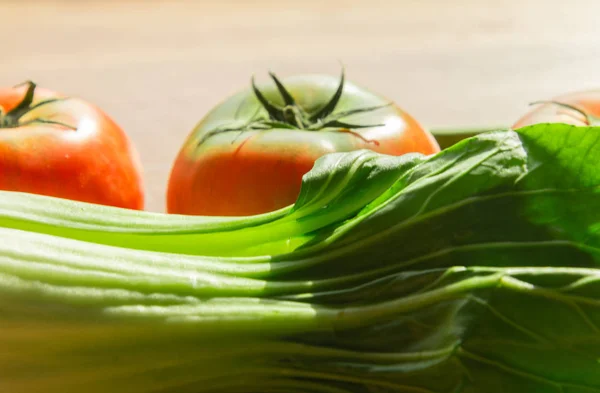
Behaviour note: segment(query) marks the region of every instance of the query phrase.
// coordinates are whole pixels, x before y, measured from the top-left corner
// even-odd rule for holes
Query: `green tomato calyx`
[[[5,113],[2,107],[0,107],[0,128],[15,128],[31,124],[51,124],[65,127],[72,130],[76,130],[76,128],[68,124],[62,122],[40,118],[36,118],[25,121],[21,121],[21,118],[26,114],[39,107],[58,101],[64,100],[66,98],[52,98],[44,100],[32,105],[37,85],[31,81],[27,81],[13,87],[17,88],[23,85],[27,85],[27,89],[23,98],[13,109]]]
[[[327,128],[365,128],[381,126],[384,124],[375,124],[363,125],[346,123],[339,120],[342,118],[354,114],[372,111],[391,105],[387,104],[373,107],[359,108],[349,111],[341,112],[333,114],[342,96],[345,82],[344,69],[342,72],[340,82],[335,92],[329,101],[320,108],[312,113],[308,113],[305,109],[298,105],[293,97],[278,78],[273,72],[268,72],[274,82],[286,106],[280,107],[268,100],[257,87],[253,76],[251,81],[253,91],[256,97],[268,114],[269,120],[284,123],[296,129],[315,131],[321,130]],[[264,122],[266,119],[257,119],[256,122]]]
[[[578,107],[569,104],[551,100],[547,101],[536,101],[531,103],[530,105],[545,104],[552,104],[574,111],[583,116],[585,120],[586,125],[591,126],[600,126],[600,118],[593,115]]]
[[[263,112],[259,109],[249,121],[239,126],[218,128],[205,134],[198,142],[198,146],[215,134],[234,131],[242,132],[250,130],[267,130],[275,128],[311,131],[319,131],[326,130],[330,131],[348,133],[368,143],[379,145],[379,141],[367,139],[351,129],[369,128],[382,126],[385,124],[353,124],[341,120],[344,118],[356,114],[374,111],[392,105],[392,102],[382,105],[359,108],[334,113],[334,112],[344,92],[345,76],[343,68],[340,81],[336,90],[328,102],[317,110],[310,112],[299,105],[277,76],[272,72],[268,72],[278,90],[285,106],[277,105],[268,100],[256,85],[254,77],[251,78],[251,86],[254,94],[261,105]]]

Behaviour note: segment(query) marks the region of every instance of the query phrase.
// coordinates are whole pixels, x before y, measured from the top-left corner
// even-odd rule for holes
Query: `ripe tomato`
[[[204,117],[190,134],[181,149],[172,167],[167,190],[167,212],[194,215],[239,216],[258,214],[276,210],[294,203],[299,194],[302,178],[313,166],[316,159],[327,153],[367,149],[390,155],[400,155],[411,152],[430,154],[438,152],[440,148],[432,135],[421,127],[411,116],[389,101],[352,83],[345,83],[343,72],[340,81],[333,77],[316,75],[290,77],[283,83],[271,72],[272,83],[258,88],[252,79],[251,87],[227,99]]]
[[[0,189],[38,194],[93,203],[141,210],[144,204],[141,168],[137,152],[122,129],[97,107],[81,99],[66,96],[47,89],[39,88],[31,81],[15,87],[0,89]]]
[[[565,123],[579,126],[598,125],[597,120],[600,115],[600,91],[595,91],[583,91],[565,94],[549,101],[540,102],[541,105],[523,115],[513,126],[515,129],[529,125],[543,123]]]

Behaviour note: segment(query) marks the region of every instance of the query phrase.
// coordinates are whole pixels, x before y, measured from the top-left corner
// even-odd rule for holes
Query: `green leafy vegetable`
[[[553,124],[488,132],[460,141],[437,155],[392,157],[365,151],[325,155],[306,176],[297,204],[273,213],[243,218],[184,217],[132,211],[31,195],[0,192],[0,387],[9,392],[85,392],[359,393],[407,392],[412,393],[600,393],[600,128]]]

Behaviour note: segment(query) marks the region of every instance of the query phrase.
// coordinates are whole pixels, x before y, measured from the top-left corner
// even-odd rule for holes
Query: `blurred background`
[[[164,211],[164,194],[170,167],[184,139],[210,107],[249,85],[251,74],[264,79],[270,69],[282,77],[300,73],[339,73],[343,61],[349,79],[392,99],[428,128],[511,125],[528,107],[528,103],[572,91],[600,88],[600,0],[453,0],[360,0],[254,0],[144,1],[140,0],[102,1],[71,0],[55,1],[0,0],[2,55],[0,62],[0,85],[11,86],[30,78],[42,86],[88,99],[108,112],[129,134],[139,150],[144,167],[148,210]]]

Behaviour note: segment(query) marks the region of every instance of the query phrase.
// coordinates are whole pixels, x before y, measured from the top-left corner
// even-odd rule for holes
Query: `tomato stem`
[[[14,128],[25,125],[35,123],[52,124],[62,126],[75,131],[77,128],[65,123],[57,121],[39,118],[32,119],[25,122],[21,122],[20,119],[26,114],[33,110],[45,105],[55,102],[64,100],[67,98],[52,98],[41,101],[32,106],[37,85],[31,81],[27,81],[15,86],[15,88],[25,85],[28,86],[22,100],[11,110],[5,113],[0,107],[0,128]]]
[[[251,80],[252,87],[255,95],[263,107],[268,113],[272,120],[282,121],[286,120],[284,118],[283,111],[279,108],[278,108],[267,100],[256,86],[254,76],[253,76]]]
[[[273,72],[269,72],[269,74],[273,80],[277,87],[283,99],[286,106],[296,106],[296,103],[294,99],[284,86],[282,83]]]
[[[12,116],[17,119],[24,115],[30,108],[34,98],[35,90],[37,86],[34,82],[30,81],[26,81],[27,89],[23,98],[21,102],[10,111],[6,114]]]
[[[35,123],[47,124],[63,126],[72,130],[74,131],[78,130],[76,128],[66,123],[57,121],[38,118],[37,119],[33,119],[22,123],[20,125],[22,126]]]
[[[342,95],[345,82],[345,70],[343,66],[340,79],[340,82],[336,91],[328,103],[322,107],[319,111],[310,116],[310,121],[315,121],[321,119],[323,119],[331,114],[335,109]]]
[[[213,130],[205,134],[198,142],[198,146],[217,133],[234,131],[267,130],[273,128],[294,129],[312,131],[319,131],[327,129],[333,129],[337,132],[349,133],[369,143],[379,143],[376,141],[366,140],[357,133],[350,130],[351,129],[378,127],[384,124],[353,124],[341,121],[342,118],[356,114],[374,111],[392,105],[392,102],[381,105],[354,109],[337,113],[334,112],[343,94],[345,82],[345,74],[343,66],[340,81],[336,90],[328,102],[315,112],[309,113],[297,103],[295,99],[274,72],[269,71],[269,75],[273,81],[285,105],[281,107],[268,100],[256,85],[254,75],[251,79],[251,88],[256,98],[266,113],[267,117],[263,116],[255,117],[243,125],[236,127],[229,126]]]

